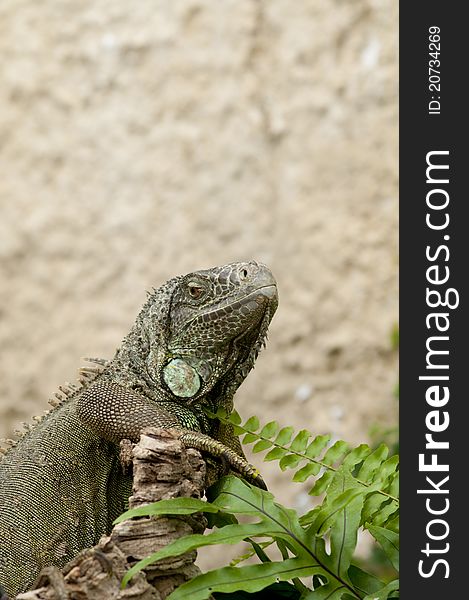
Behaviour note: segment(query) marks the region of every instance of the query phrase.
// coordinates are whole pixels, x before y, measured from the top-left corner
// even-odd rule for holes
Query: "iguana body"
[[[87,373],[81,384],[66,391],[60,403],[9,449],[0,465],[0,583],[11,596],[28,588],[41,568],[52,565],[62,566],[84,548],[95,545],[101,536],[110,531],[113,520],[124,510],[131,491],[131,476],[123,472],[119,457],[119,443],[123,438],[138,442],[140,430],[146,426],[171,427],[184,430],[183,442],[222,458],[230,467],[256,482],[255,470],[246,462],[238,439],[229,428],[205,416],[204,407],[214,412],[221,406],[231,410],[233,394],[254,364],[277,304],[276,282],[267,267],[251,262],[231,264],[174,278],[150,294],[133,327],[110,362],[105,363],[94,373]]]

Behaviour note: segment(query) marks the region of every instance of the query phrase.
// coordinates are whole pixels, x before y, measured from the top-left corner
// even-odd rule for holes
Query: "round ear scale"
[[[173,359],[163,368],[163,378],[166,384],[174,395],[183,398],[189,398],[195,395],[199,390],[201,386],[201,383],[199,375],[196,370],[185,361],[181,359]]]

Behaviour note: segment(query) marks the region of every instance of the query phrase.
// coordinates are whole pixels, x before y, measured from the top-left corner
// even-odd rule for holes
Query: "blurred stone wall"
[[[370,426],[396,424],[397,404],[392,392],[397,381],[397,357],[389,338],[397,320],[397,3],[390,0],[142,0],[132,3],[121,0],[3,0],[0,4],[0,345],[0,435],[10,435],[19,422],[41,412],[58,384],[75,378],[81,356],[111,356],[131,325],[149,289],[172,276],[227,262],[254,258],[269,265],[278,279],[280,306],[272,324],[268,346],[236,397],[243,417],[253,414],[360,443],[368,440]],[[267,468],[266,479],[275,490],[275,471]]]

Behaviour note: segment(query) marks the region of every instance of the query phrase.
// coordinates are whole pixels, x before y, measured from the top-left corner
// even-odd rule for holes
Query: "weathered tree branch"
[[[127,520],[115,526],[109,536],[102,537],[97,546],[83,551],[61,570],[55,567],[50,567],[42,571],[31,591],[18,595],[16,600],[164,600],[173,589],[201,572],[195,564],[196,551],[178,557],[165,559],[147,568],[145,572],[137,574],[125,590],[120,589],[121,580],[128,569],[139,560],[153,553],[179,537],[193,533],[202,533],[206,526],[206,518],[200,513],[195,515],[144,517]],[[133,508],[159,500],[177,497],[191,497],[200,498],[203,494],[205,485],[206,465],[199,452],[193,449],[185,448],[175,431],[156,428],[148,428],[142,432],[140,442],[132,448],[130,443],[121,445],[121,456],[124,463],[133,458],[133,494],[129,500],[129,507]]]

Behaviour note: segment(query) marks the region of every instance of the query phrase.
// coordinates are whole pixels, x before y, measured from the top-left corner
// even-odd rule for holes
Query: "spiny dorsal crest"
[[[59,391],[54,393],[54,396],[47,402],[54,408],[51,410],[47,410],[41,415],[32,417],[33,423],[21,422],[23,430],[14,430],[17,440],[0,438],[0,462],[6,453],[12,448],[16,446],[19,440],[28,434],[52,412],[52,410],[60,406],[82,389],[91,383],[96,377],[102,373],[105,368],[109,363],[108,359],[96,358],[90,358],[84,357],[82,360],[92,364],[94,366],[84,366],[79,369],[79,377],[77,380],[78,384],[67,382],[63,385],[58,386]]]

